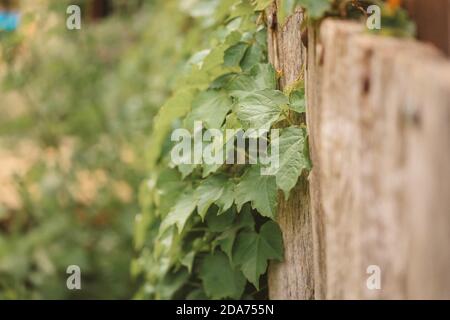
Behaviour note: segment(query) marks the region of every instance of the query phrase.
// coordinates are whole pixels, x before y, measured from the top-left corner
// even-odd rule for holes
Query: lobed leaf
[[[255,165],[249,168],[242,177],[240,182],[237,184],[235,194],[236,203],[239,212],[245,203],[250,202],[253,209],[257,210],[261,215],[275,220],[277,205],[277,190],[276,181],[274,176],[262,176],[260,167]]]
[[[238,236],[233,254],[233,260],[241,269],[246,278],[259,290],[259,282],[260,276],[266,272],[268,263],[269,260],[274,259],[282,261],[283,257],[283,244],[281,231],[278,225],[272,221],[267,221],[261,228],[260,232],[248,231],[243,232]]]

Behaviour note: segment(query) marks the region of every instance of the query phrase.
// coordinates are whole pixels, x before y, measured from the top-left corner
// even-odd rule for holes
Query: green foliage
[[[193,89],[188,89],[184,90],[181,90],[175,93],[161,108],[160,112],[156,116],[154,123],[155,128],[151,137],[151,144],[154,148],[148,156],[148,160],[150,164],[150,168],[153,168],[153,166],[156,162],[162,147],[164,140],[171,129],[173,119],[185,116],[190,111],[192,102],[196,91]]]
[[[236,114],[239,120],[243,123],[245,128],[254,128],[269,129],[280,118],[282,111],[282,106],[288,104],[288,100],[282,92],[275,90],[264,90],[246,93],[240,98],[238,98],[238,106]]]
[[[180,234],[182,232],[187,221],[194,211],[197,205],[198,201],[196,198],[193,190],[189,190],[180,195],[176,203],[162,223],[160,227],[160,234],[162,234],[169,228],[175,224]]]
[[[305,110],[304,88],[287,95],[277,89],[276,70],[267,62],[266,28],[258,23],[263,10],[270,1],[230,0],[218,0],[213,2],[194,1],[190,13],[195,19],[187,34],[201,33],[209,40],[202,43],[185,63],[184,71],[177,77],[175,90],[155,118],[151,144],[148,153],[151,175],[142,185],[140,198],[142,209],[136,220],[135,245],[139,254],[133,262],[132,274],[143,283],[136,298],[167,298],[169,280],[177,276],[177,290],[170,290],[170,298],[203,298],[222,299],[265,297],[267,285],[260,286],[270,260],[283,260],[283,248],[281,230],[274,221],[277,213],[278,189],[283,189],[287,195],[303,171],[310,169],[305,128],[293,124],[292,118]],[[246,158],[246,164],[209,165],[205,164],[172,164],[170,155],[174,146],[170,139],[172,129],[183,128],[192,132],[194,121],[203,121],[205,128],[227,130],[284,128],[280,137],[280,171],[267,175],[261,175],[262,169],[270,170],[264,165],[250,165],[247,146],[237,151]],[[223,151],[228,141],[216,137],[210,144]]]
[[[174,86],[173,75],[181,67],[176,63],[185,57],[184,51],[197,41],[193,33],[189,39],[184,37],[182,30],[190,18],[178,11],[173,1],[152,1],[139,12],[115,15],[93,24],[84,21],[82,31],[68,31],[65,27],[65,10],[69,1],[49,1],[51,7],[31,1],[20,1],[36,5],[36,11],[24,12],[22,29],[1,40],[1,51],[8,64],[1,64],[0,123],[0,190],[0,299],[122,299],[129,299],[136,290],[129,273],[133,242],[133,219],[139,207],[135,198],[147,167],[143,153],[151,128],[151,119]],[[173,181],[173,171],[161,172],[158,188],[166,193],[161,195],[161,214],[167,214],[171,200],[184,190]],[[66,287],[66,268],[71,264],[79,265],[82,273],[82,291],[69,291]],[[189,272],[180,272],[164,279],[161,295],[169,298],[187,276]],[[6,184],[3,178],[10,163],[24,166]],[[8,196],[17,200],[18,204],[3,202]],[[142,237],[135,245],[143,246],[146,238]]]
[[[244,291],[246,283],[245,277],[242,274],[237,268],[232,265],[224,253],[218,251],[205,257],[200,268],[200,275],[206,295],[214,299],[230,298],[239,299],[242,295]]]
[[[237,185],[235,194],[238,210],[240,210],[245,203],[250,202],[252,206],[252,208],[256,210],[263,216],[275,219],[277,206],[277,192],[275,177],[270,175],[264,176],[261,175],[261,170],[259,166],[253,166],[246,171]]]
[[[269,261],[283,259],[283,243],[281,231],[275,221],[280,193],[287,199],[303,173],[311,168],[306,130],[302,122],[306,108],[305,91],[301,78],[292,90],[279,91],[277,73],[267,59],[265,12],[273,0],[151,0],[141,7],[142,1],[115,0],[116,14],[100,24],[83,24],[83,32],[68,32],[64,26],[64,13],[69,1],[52,1],[39,12],[26,13],[23,20],[26,33],[0,34],[2,61],[6,62],[7,72],[2,77],[0,132],[0,160],[9,159],[11,151],[15,156],[12,163],[27,159],[24,171],[9,182],[21,205],[6,205],[0,201],[0,299],[21,298],[129,298],[137,289],[136,298],[236,299],[267,297],[265,276]],[[169,156],[174,146],[169,137],[173,129],[182,128],[192,132],[194,121],[202,121],[208,129],[280,129],[280,135],[267,137],[270,146],[279,145],[279,168],[251,164],[248,145],[237,151],[246,159],[246,164],[173,164]],[[280,25],[300,5],[312,22],[330,16],[364,20],[367,5],[378,4],[382,7],[382,35],[412,35],[413,27],[405,12],[394,5],[397,1],[311,0],[280,0],[276,9]],[[66,268],[73,263],[82,269],[83,292],[70,292],[65,288]],[[224,152],[228,139],[215,138],[208,145]],[[129,278],[129,262],[132,258],[133,241],[135,251],[130,270],[135,282]],[[89,0],[80,0],[83,10],[89,7]],[[131,218],[140,209],[133,226]],[[139,198],[140,207],[135,204],[134,195]],[[14,101],[14,94],[19,94],[20,102]]]
[[[241,270],[249,281],[259,290],[259,277],[266,272],[268,260],[274,259],[282,261],[283,257],[283,246],[282,239],[278,236],[281,232],[277,224],[271,221],[267,221],[261,228],[259,233],[252,231],[247,231],[240,233],[236,241],[236,245],[233,258],[234,263],[241,266]]]
[[[305,113],[306,111],[305,91],[306,90],[302,89],[300,90],[295,90],[291,92],[289,96],[289,100],[290,104],[289,105],[290,109],[298,113]]]
[[[283,190],[287,199],[291,190],[297,184],[298,176],[297,172],[311,169],[306,141],[307,135],[305,128],[291,127],[283,130],[278,138],[280,161],[279,168],[275,171],[276,183],[279,189]]]
[[[218,215],[223,212],[227,210],[232,206],[233,202],[232,194],[233,190],[233,185],[228,184],[226,177],[217,175],[215,176],[211,176],[205,180],[203,180],[199,186],[196,191],[198,202],[198,206],[197,211],[200,217],[204,218],[209,208],[215,203],[218,205],[220,212],[215,213]],[[223,199],[222,196],[226,196]]]
[[[231,106],[231,99],[224,91],[216,90],[207,90],[200,93],[192,103],[192,109],[185,120],[184,125],[188,128],[193,128],[195,121],[203,121],[207,129],[208,128],[220,128],[225,119],[226,116],[230,110]],[[211,108],[215,110],[215,112],[210,112]]]

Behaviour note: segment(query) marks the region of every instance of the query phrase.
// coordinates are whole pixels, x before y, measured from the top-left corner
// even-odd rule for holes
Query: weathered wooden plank
[[[355,86],[348,74],[354,67],[352,62],[342,59],[348,55],[349,46],[348,42],[351,35],[360,31],[360,27],[350,23],[344,23],[336,25],[325,22],[322,27],[322,51],[320,59],[323,64],[323,83],[321,93],[322,97],[320,135],[320,147],[319,152],[321,167],[320,178],[322,198],[322,206],[324,214],[326,251],[327,279],[327,298],[356,298],[358,294],[356,288],[359,281],[358,264],[358,231],[356,227],[355,193],[352,172],[355,168],[356,162],[354,148],[357,129],[357,122],[353,108],[348,107],[350,89]],[[315,106],[309,106],[310,110]]]
[[[311,194],[314,237],[316,298],[343,299],[380,298],[387,299],[450,298],[450,251],[446,247],[450,240],[450,111],[450,64],[433,49],[415,42],[362,35],[360,26],[347,22],[328,20],[322,24],[320,40],[310,29],[307,91],[309,104],[307,113],[314,167],[311,177]],[[382,290],[368,290],[366,269],[371,265],[380,266],[382,273]]]
[[[321,140],[320,135],[321,101],[322,73],[321,53],[323,52],[321,44],[319,40],[319,29],[315,23],[309,23],[308,28],[308,40],[306,79],[306,87],[307,109],[306,117],[308,129],[310,153],[313,167],[309,177],[311,202],[310,204],[312,221],[313,239],[314,275],[315,295],[315,299],[325,299],[326,295],[326,264],[325,229],[322,202],[322,190],[320,182],[321,162],[320,152],[319,154]]]
[[[284,200],[284,196],[280,193],[279,197],[278,222],[283,232],[285,251],[284,263],[271,263],[269,271],[269,295],[271,299],[314,299],[314,284],[312,230],[311,217],[309,207],[310,201],[308,183],[305,177],[301,177],[288,202]],[[269,51],[269,59],[281,75],[280,82],[281,90],[304,77],[304,65],[306,61],[305,53],[301,39],[301,25],[303,18],[303,12],[299,10],[289,17],[283,26],[278,25],[276,13],[276,4],[267,13],[269,29],[268,35]]]

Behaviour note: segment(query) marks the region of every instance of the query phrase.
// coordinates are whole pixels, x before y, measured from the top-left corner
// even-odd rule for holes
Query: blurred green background
[[[23,0],[19,1],[1,1],[3,8],[19,10],[21,17],[20,28],[14,32],[0,32],[0,299],[110,299],[131,298],[137,289],[130,276],[130,263],[133,253],[132,238],[134,217],[139,210],[136,194],[140,183],[147,174],[144,159],[153,116],[174,85],[173,76],[197,39],[195,35],[187,38],[184,33],[192,19],[182,11],[188,1],[167,0],[75,1],[83,9],[82,30],[66,30],[66,7],[74,1],[58,0]],[[66,268],[70,265],[79,265],[82,273],[82,291],[69,291],[66,286]]]

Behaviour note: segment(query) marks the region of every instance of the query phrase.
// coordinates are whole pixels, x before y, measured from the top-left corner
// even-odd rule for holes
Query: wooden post
[[[310,154],[313,166],[309,179],[310,183],[311,210],[313,237],[315,299],[321,300],[326,298],[326,287],[327,279],[326,256],[325,227],[324,213],[322,206],[322,192],[320,175],[321,171],[320,142],[321,144],[320,131],[321,105],[322,72],[323,62],[322,60],[323,48],[319,38],[319,28],[317,23],[310,22],[308,26],[308,48],[307,53],[306,86],[307,110],[306,116],[308,129]]]
[[[299,183],[292,192],[289,200],[285,201],[283,195],[279,195],[278,221],[282,230],[285,249],[284,263],[271,263],[269,271],[269,298],[274,299],[296,299],[301,300],[314,298],[314,281],[312,231],[311,216],[309,208],[310,203],[307,177],[303,176],[299,179]],[[280,90],[304,77],[303,71],[306,60],[305,52],[301,38],[301,26],[303,19],[303,11],[297,10],[292,16],[288,17],[283,26],[279,25],[277,18],[276,3],[268,11],[268,28],[269,60],[281,75],[280,84]]]
[[[310,30],[308,49],[307,113],[314,169],[311,175],[311,205],[313,218],[316,298],[337,299],[450,299],[450,251],[447,246],[450,241],[450,112],[450,63],[431,47],[417,42],[365,35],[363,26],[347,21],[325,20],[319,30]],[[367,280],[378,267],[380,272],[381,286],[378,290],[367,286]]]

